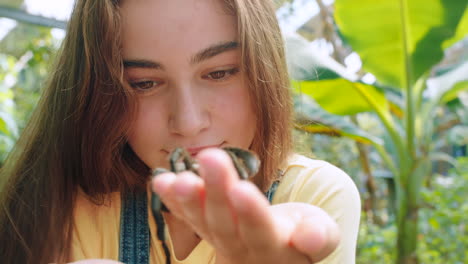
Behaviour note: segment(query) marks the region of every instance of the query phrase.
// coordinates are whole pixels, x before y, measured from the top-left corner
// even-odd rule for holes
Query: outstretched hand
[[[217,264],[226,264],[243,263],[247,264],[272,263],[289,263],[305,264],[318,262],[333,252],[339,241],[339,232],[337,224],[322,209],[308,204],[298,203],[286,203],[271,206],[262,192],[251,182],[239,180],[237,173],[228,155],[219,149],[208,149],[199,153],[197,159],[200,165],[200,177],[191,172],[173,173],[164,173],[153,179],[151,188],[158,194],[174,216],[186,222],[199,236],[207,241],[215,248],[217,256]]]

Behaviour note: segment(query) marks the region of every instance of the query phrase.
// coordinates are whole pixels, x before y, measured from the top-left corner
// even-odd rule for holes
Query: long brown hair
[[[121,54],[119,0],[77,0],[56,64],[35,111],[0,172],[0,257],[4,263],[34,263],[61,262],[67,261],[70,248],[73,208],[78,186],[97,203],[101,203],[108,192],[145,188],[149,169],[135,154],[128,145],[125,138],[137,106],[134,94],[123,87],[123,68]],[[290,132],[291,106],[282,40],[272,4],[264,0],[224,0],[228,11],[237,16],[243,63],[247,73],[258,123],[252,149],[258,153],[263,165],[258,177],[254,180],[261,189],[266,189],[276,176],[276,172],[284,161],[291,147]]]
[[[257,116],[257,130],[251,147],[259,156],[262,162],[262,166],[258,176],[253,179],[259,188],[265,191],[278,176],[278,170],[282,167],[291,150],[292,103],[289,87],[289,81],[281,32],[276,17],[272,1],[260,0],[225,0],[230,11],[237,17],[239,42],[242,50],[242,64],[246,72],[252,95],[254,111]]]

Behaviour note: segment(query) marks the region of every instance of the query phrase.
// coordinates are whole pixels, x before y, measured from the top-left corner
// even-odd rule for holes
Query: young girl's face
[[[256,127],[256,120],[253,112],[245,76],[241,69],[236,22],[235,17],[228,15],[219,0],[126,0],[121,4],[123,52],[127,85],[138,92],[138,111],[128,138],[129,143],[138,156],[150,167],[168,167],[167,155],[176,147],[185,147],[194,155],[203,148],[233,146],[248,148],[252,142]]]

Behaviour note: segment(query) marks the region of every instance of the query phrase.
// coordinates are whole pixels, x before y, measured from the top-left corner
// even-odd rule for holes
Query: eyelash
[[[227,80],[228,79],[233,76],[239,72],[239,68],[233,68],[231,69],[214,71],[209,73],[208,74],[203,76],[203,79],[213,80],[218,82]],[[129,83],[131,87],[138,90],[138,91],[145,92],[150,90],[156,87],[162,83],[162,82],[159,81],[146,80],[142,81],[132,82]],[[213,78],[212,74],[222,74],[224,75],[219,78]],[[146,88],[142,88],[143,85]]]
[[[162,82],[148,80],[144,80],[146,81],[132,82],[130,84],[130,86],[135,89],[139,91],[143,92],[147,91],[151,89],[156,85],[157,85]],[[140,87],[144,85],[146,86],[147,85],[150,84],[150,86],[145,88]]]
[[[203,77],[206,79],[210,79],[216,81],[223,81],[238,73],[239,71],[239,69],[237,68],[231,68],[233,69],[221,70],[215,71],[210,73],[204,76],[208,76],[214,74],[222,73],[225,75],[218,79],[212,78],[207,77],[209,78]]]

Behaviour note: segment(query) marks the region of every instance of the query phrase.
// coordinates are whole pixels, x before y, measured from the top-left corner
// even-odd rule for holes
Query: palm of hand
[[[217,150],[204,150],[197,157],[200,165],[197,169],[201,177],[188,170],[177,174],[171,173],[165,173],[153,179],[152,188],[156,191],[175,217],[182,219],[201,237],[209,242],[216,250],[218,264],[245,263],[295,263],[299,264],[312,263],[323,258],[333,251],[338,242],[337,227],[333,220],[319,208],[306,204],[297,204],[290,203],[271,206],[256,186],[247,181],[239,180],[233,162],[224,152]]]

